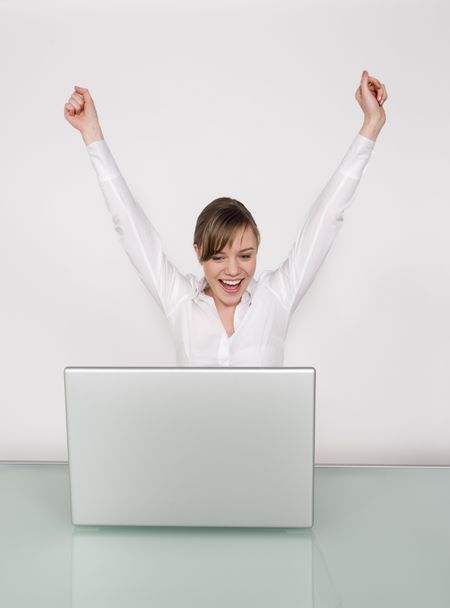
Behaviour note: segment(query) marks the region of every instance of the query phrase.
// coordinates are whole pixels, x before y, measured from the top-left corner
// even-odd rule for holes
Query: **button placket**
[[[220,365],[229,366],[230,358],[230,342],[228,337],[225,332],[221,337],[220,341],[218,357]]]

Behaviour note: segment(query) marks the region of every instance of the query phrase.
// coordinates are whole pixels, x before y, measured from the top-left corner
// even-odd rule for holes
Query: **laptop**
[[[64,378],[72,521],[76,525],[309,528],[313,526],[314,498],[315,368],[309,367],[65,367]]]

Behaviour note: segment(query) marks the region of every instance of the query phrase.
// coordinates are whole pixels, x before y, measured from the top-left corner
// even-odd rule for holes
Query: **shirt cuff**
[[[100,181],[105,181],[114,177],[120,173],[119,169],[111,152],[105,140],[98,140],[86,146],[90,159]]]
[[[342,173],[354,179],[359,180],[365,172],[367,168],[367,164],[372,154],[376,142],[358,133],[351,144],[338,169]]]

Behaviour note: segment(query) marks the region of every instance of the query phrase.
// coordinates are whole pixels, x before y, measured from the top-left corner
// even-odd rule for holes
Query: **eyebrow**
[[[241,253],[245,251],[253,250],[256,248],[250,247],[239,251],[239,253]],[[225,251],[221,250],[217,253],[222,253]]]

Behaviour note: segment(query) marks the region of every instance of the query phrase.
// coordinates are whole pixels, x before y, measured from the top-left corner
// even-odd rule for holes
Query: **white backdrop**
[[[81,137],[63,117],[64,106],[75,85],[87,87],[94,98],[104,135],[126,180],[163,238],[166,253],[182,272],[202,275],[191,245],[196,218],[205,205],[218,196],[233,196],[250,208],[263,235],[256,275],[281,263],[309,209],[362,126],[363,114],[354,96],[363,68],[386,84],[389,97],[385,106],[387,121],[334,246],[292,320],[284,365],[314,366],[317,371],[316,462],[324,464],[450,464],[450,328],[449,201],[448,190],[449,155],[448,7],[443,0],[324,2],[233,0],[190,2],[37,2],[0,2],[0,49],[2,58],[1,219],[0,223],[1,277],[0,460],[67,461],[63,372],[64,366],[175,366],[175,354],[166,320],[146,290],[119,243]]]

